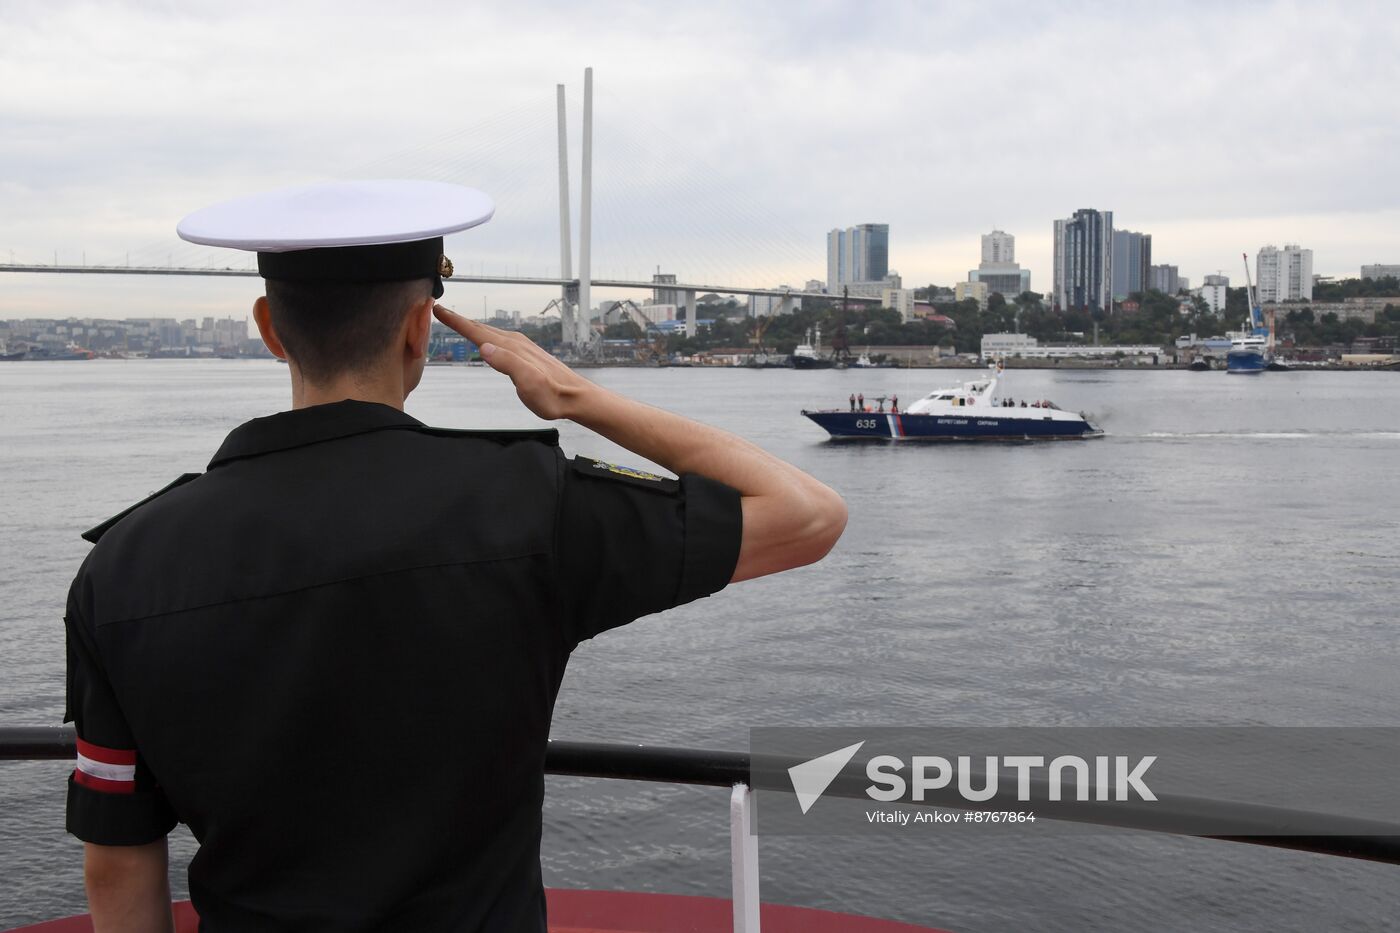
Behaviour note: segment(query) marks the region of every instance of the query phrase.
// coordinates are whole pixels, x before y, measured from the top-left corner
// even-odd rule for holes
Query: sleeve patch
[[[579,473],[604,479],[620,481],[661,492],[674,493],[679,489],[679,481],[661,475],[623,465],[619,465],[587,457],[577,456],[572,459],[573,468]]]
[[[130,794],[135,792],[136,751],[132,750],[109,749],[89,743],[80,738],[77,741],[77,752],[76,767],[73,775],[75,782],[91,789],[106,793]]]

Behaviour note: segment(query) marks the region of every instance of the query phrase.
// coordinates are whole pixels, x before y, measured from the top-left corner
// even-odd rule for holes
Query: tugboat
[[[998,391],[1003,371],[1001,364],[994,364],[987,378],[952,388],[936,390],[915,402],[903,411],[885,409],[884,398],[876,398],[877,410],[853,411],[836,409],[812,411],[803,410],[802,414],[827,431],[833,439],[855,438],[889,440],[1009,441],[1084,439],[1103,436],[1103,431],[1091,424],[1084,414],[1065,411],[1046,400],[1015,402]]]

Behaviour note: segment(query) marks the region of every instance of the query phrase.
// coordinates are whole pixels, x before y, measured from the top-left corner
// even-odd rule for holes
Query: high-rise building
[[[1054,305],[1061,310],[1097,310],[1108,313],[1112,306],[1112,281],[1113,253],[1112,249],[1113,215],[1111,211],[1080,209],[1072,217],[1054,221]]]
[[[1144,293],[1150,286],[1151,250],[1151,235],[1136,232],[1115,230],[1112,235],[1112,270],[1113,296],[1115,300],[1122,300],[1133,294]]]
[[[842,230],[833,228],[828,234],[827,285],[829,293],[839,294],[840,286],[858,283],[883,282],[888,274],[889,238],[889,224],[862,224]]]
[[[1161,264],[1150,266],[1149,287],[1167,295],[1174,295],[1183,288],[1176,265]]]
[[[1226,307],[1227,294],[1230,282],[1227,276],[1217,274],[1204,276],[1204,282],[1199,293],[1214,314],[1222,314]]]
[[[659,305],[680,305],[680,299],[678,290],[658,287],[653,290],[652,304]],[[658,266],[658,271],[653,277],[653,284],[658,286],[675,285],[677,281],[676,274],[664,274],[660,272]]]
[[[1400,278],[1400,264],[1373,264],[1361,266],[1361,278],[1368,278],[1377,279],[1387,277],[1393,277]]]
[[[981,263],[1015,263],[1015,237],[1000,230],[995,230],[990,233],[981,236]]]
[[[977,270],[969,270],[967,282],[984,282],[989,293],[1000,293],[1005,298],[1010,299],[1030,289],[1030,272],[1015,262],[1015,237],[998,229],[981,237],[981,261]]]
[[[1312,264],[1312,250],[1302,248],[1296,244],[1287,244],[1281,249],[1268,244],[1259,251],[1256,263],[1256,277],[1259,302],[1268,303],[1296,300],[1311,300],[1313,283]]]

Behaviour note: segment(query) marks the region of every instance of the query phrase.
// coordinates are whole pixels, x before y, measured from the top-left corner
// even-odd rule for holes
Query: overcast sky
[[[1219,269],[1239,281],[1242,253],[1294,241],[1313,249],[1315,272],[1353,277],[1362,263],[1400,261],[1400,18],[1393,2],[1085,2],[497,3],[3,2],[0,24],[0,261],[248,265],[247,255],[183,246],[172,231],[181,215],[217,200],[271,187],[330,178],[423,177],[473,184],[498,197],[497,220],[449,241],[458,269],[557,276],[559,263],[554,87],[568,85],[575,224],[583,67],[596,68],[594,275],[645,277],[658,265],[682,277],[766,286],[825,277],[825,231],[867,221],[891,224],[891,265],[911,285],[955,283],[978,263],[979,235],[997,227],[1012,233],[1037,290],[1049,290],[1052,222],[1083,206],[1114,210],[1116,227],[1152,233],[1154,261],[1174,263],[1194,282]],[[0,316],[242,315],[259,291],[257,281],[0,274]],[[534,289],[451,287],[446,300],[473,313],[486,304],[534,313],[552,296]]]

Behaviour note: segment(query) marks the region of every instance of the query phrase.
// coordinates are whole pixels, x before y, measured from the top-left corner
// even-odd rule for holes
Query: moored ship
[[[1270,365],[1271,357],[1267,350],[1265,338],[1246,333],[1236,336],[1226,357],[1227,372],[1238,374],[1252,374],[1262,372]]]
[[[821,340],[820,327],[808,330],[807,341],[796,346],[791,357],[792,366],[797,369],[830,369],[835,367],[835,362],[832,358],[823,356],[821,352]]]
[[[1226,357],[1226,372],[1233,374],[1259,374],[1273,366],[1274,330],[1273,311],[1269,312],[1267,324],[1249,273],[1248,256],[1245,256],[1246,293],[1250,308],[1250,318],[1245,322],[1241,331],[1228,335],[1233,339]]]
[[[834,439],[861,438],[889,440],[1006,441],[1085,439],[1102,436],[1104,432],[1092,424],[1084,414],[1066,411],[1047,400],[1016,400],[1000,391],[1002,368],[994,365],[988,377],[952,388],[935,390],[899,412],[895,401],[887,411],[883,399],[876,399],[877,409],[801,411],[803,415],[826,430]]]

